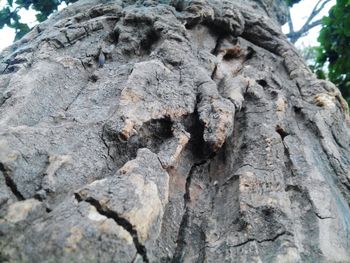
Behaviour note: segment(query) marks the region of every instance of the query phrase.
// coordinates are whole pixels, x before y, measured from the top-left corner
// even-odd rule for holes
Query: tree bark
[[[350,142],[348,108],[338,89],[331,83],[315,78],[294,48],[282,34],[278,23],[285,20],[282,1],[222,1],[206,0],[161,2],[151,1],[109,1],[87,0],[77,2],[34,28],[31,32],[0,55],[0,243],[0,261],[5,262],[350,262]]]

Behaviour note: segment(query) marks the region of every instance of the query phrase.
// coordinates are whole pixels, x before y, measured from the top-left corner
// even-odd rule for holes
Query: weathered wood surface
[[[282,1],[176,1],[161,4],[156,1],[131,2],[90,0],[79,2],[54,15],[0,55],[0,261],[11,262],[350,262],[350,141],[348,109],[337,89],[329,82],[317,80],[292,46],[282,34],[278,23],[285,19]]]

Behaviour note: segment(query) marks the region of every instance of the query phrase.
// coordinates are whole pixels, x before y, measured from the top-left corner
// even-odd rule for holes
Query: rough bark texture
[[[86,0],[74,4],[33,29],[29,34],[0,54],[0,262],[182,262],[350,262],[350,134],[347,106],[336,87],[329,82],[317,80],[281,32],[278,23],[285,20],[282,1],[220,1],[206,0],[161,2],[151,1],[130,2]]]

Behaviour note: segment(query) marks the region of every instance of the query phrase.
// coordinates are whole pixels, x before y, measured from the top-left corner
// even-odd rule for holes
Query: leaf
[[[39,13],[35,15],[38,21],[41,22],[45,21],[47,18],[47,16],[41,13]]]
[[[330,9],[328,17],[323,18],[322,23],[323,24],[318,40],[320,42],[320,46],[317,52],[318,53],[316,61],[318,69],[324,67],[328,62],[328,78],[335,83],[339,87],[343,94],[350,94],[350,51],[349,47],[350,43],[350,0],[338,0],[334,6]],[[319,75],[320,73],[315,72]]]
[[[19,23],[16,26],[16,33],[15,40],[19,40],[21,38],[27,33],[31,30],[30,29],[28,25],[27,24]]]

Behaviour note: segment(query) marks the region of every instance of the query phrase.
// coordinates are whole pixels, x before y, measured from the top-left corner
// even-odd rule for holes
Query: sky
[[[291,15],[294,27],[294,31],[296,31],[302,27],[318,0],[302,0],[299,4],[295,4],[291,10]],[[321,26],[318,26],[309,31],[308,35],[300,39],[294,44],[299,48],[310,46],[317,46],[318,44],[317,40]],[[336,0],[331,0],[314,20],[316,20],[328,14],[329,9],[336,4]],[[286,33],[288,32],[288,27],[286,23],[282,28],[283,32]]]
[[[291,14],[294,25],[295,31],[299,29],[303,24],[311,12],[314,6],[318,0],[303,0],[298,4],[294,5],[291,11]],[[308,35],[298,40],[296,44],[297,48],[302,48],[308,46],[314,46],[318,44],[317,39],[320,28],[320,26],[311,30]],[[15,34],[13,29],[5,27],[0,31],[0,51],[6,47],[12,44]],[[20,10],[19,14],[21,17],[21,22],[26,23],[31,27],[36,24],[35,11],[31,10]],[[319,17],[327,15],[329,8],[335,4],[336,0],[333,0],[329,3],[328,3]],[[6,0],[0,0],[0,9],[6,4]],[[288,29],[287,25],[283,26],[283,32],[287,33]],[[59,9],[65,8],[62,5]]]
[[[15,36],[15,30],[5,26],[4,28],[0,30],[0,51],[12,44]],[[29,27],[32,27],[38,23],[35,16],[36,13],[37,12],[31,9],[28,10],[22,9],[18,12],[21,17],[21,22],[24,23],[28,24]],[[0,0],[0,9],[6,4],[7,0]],[[62,3],[58,8],[58,10],[60,10],[66,7],[65,3]]]

